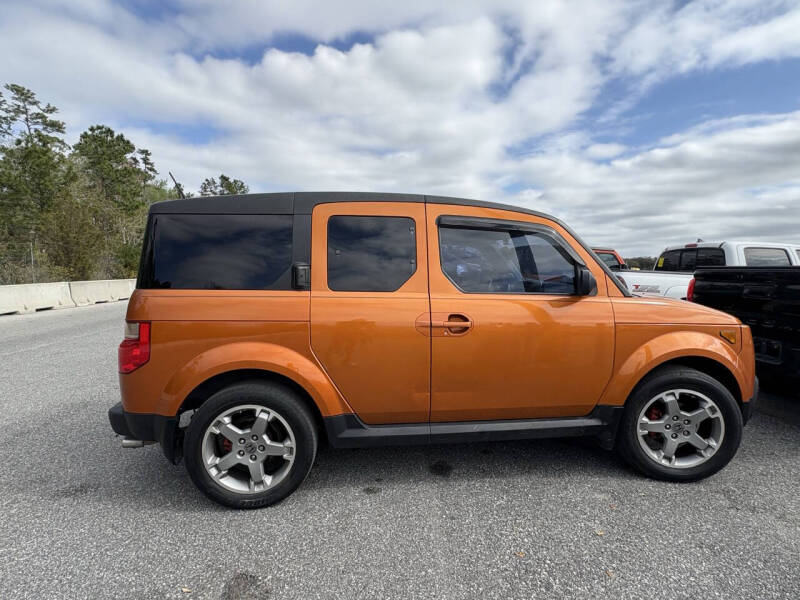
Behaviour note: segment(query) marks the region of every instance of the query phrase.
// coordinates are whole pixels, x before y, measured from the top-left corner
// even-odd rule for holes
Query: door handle
[[[415,323],[415,328],[421,335],[438,337],[443,336],[457,336],[466,334],[474,325],[473,321],[466,315],[459,313],[423,313],[416,318]]]
[[[462,335],[468,332],[473,326],[473,321],[466,315],[458,313],[447,315],[447,318],[443,320],[431,320],[430,325],[432,328],[441,329],[445,329],[447,333],[454,335]]]
[[[429,326],[436,328],[469,328],[473,325],[471,321],[450,320],[448,321],[431,321]]]

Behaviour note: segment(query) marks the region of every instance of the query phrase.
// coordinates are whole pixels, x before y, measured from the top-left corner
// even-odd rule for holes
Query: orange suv
[[[136,291],[130,300],[118,359],[122,402],[109,411],[110,422],[128,448],[156,441],[173,464],[183,459],[194,483],[211,499],[231,507],[256,508],[275,503],[294,491],[309,473],[320,442],[342,447],[587,436],[609,449],[616,447],[633,467],[652,477],[676,481],[695,480],[715,473],[733,458],[757,391],[751,330],[732,316],[686,301],[634,297],[573,231],[553,217],[517,207],[435,196],[357,193],[285,193],[184,199],[154,204],[150,211]]]

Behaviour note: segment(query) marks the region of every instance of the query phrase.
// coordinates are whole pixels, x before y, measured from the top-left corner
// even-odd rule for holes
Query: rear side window
[[[138,286],[142,288],[257,290],[290,289],[292,250],[292,215],[224,215],[216,214],[188,215],[170,214],[152,216],[144,262]]]
[[[461,291],[469,293],[518,293],[575,294],[575,264],[562,247],[548,236],[538,233],[519,231],[504,231],[455,227],[439,227],[441,265],[445,274]]]
[[[767,267],[790,266],[790,260],[788,254],[784,249],[778,248],[764,248],[750,247],[744,249],[745,261],[747,266],[760,266]]]
[[[681,257],[681,250],[671,250],[663,253],[659,258],[655,266],[655,270],[674,271],[679,271],[679,264]]]
[[[400,288],[416,271],[416,246],[415,223],[413,219],[405,217],[351,216],[332,216],[328,222],[328,288],[334,291],[391,292]]]

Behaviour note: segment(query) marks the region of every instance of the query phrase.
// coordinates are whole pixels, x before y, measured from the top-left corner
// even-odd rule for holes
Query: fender
[[[747,383],[736,349],[721,340],[707,333],[681,330],[664,334],[649,340],[625,357],[616,356],[616,360],[622,359],[622,363],[616,369],[605,391],[598,404],[619,406],[624,404],[632,391],[642,378],[660,365],[677,358],[701,357],[713,360],[726,368],[736,379],[742,398],[749,398],[746,393]]]
[[[308,358],[283,346],[268,343],[254,342],[239,342],[214,347],[196,356],[175,373],[166,386],[158,400],[156,413],[168,415],[175,415],[186,397],[199,385],[208,379],[226,372],[243,369],[253,369],[273,372],[282,375],[295,382],[307,392],[314,401],[323,417],[332,416],[354,412],[341,396],[338,391],[319,365]]]

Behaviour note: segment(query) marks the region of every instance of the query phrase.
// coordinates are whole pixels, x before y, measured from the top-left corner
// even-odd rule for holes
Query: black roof
[[[463,205],[507,210],[558,220],[546,214],[516,206],[459,198],[439,196],[393,193],[347,192],[286,192],[284,193],[262,193],[239,195],[213,196],[202,196],[156,203],[151,206],[150,212],[154,214],[169,213],[194,214],[310,214],[315,206],[322,203],[343,202],[404,202]]]

